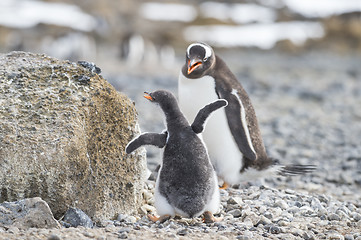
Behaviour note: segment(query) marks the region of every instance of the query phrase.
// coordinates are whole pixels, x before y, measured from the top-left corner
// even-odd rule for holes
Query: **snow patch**
[[[96,26],[96,19],[90,15],[85,13],[77,6],[63,3],[51,3],[34,0],[0,0],[0,25],[15,28],[30,28],[42,23],[68,27],[82,31],[90,31],[94,30]]]
[[[184,37],[187,41],[192,41],[207,42],[214,46],[221,47],[235,47],[239,46],[250,47],[257,47],[263,49],[271,49],[279,41],[288,39],[297,45],[301,45],[308,39],[320,38],[324,36],[324,30],[321,23],[315,22],[305,22],[295,21],[293,22],[265,23],[253,24],[242,26],[227,26],[221,25],[199,26],[191,26],[186,28],[183,33]]]
[[[230,20],[234,21],[236,23],[242,24],[256,22],[273,22],[276,20],[277,16],[276,12],[272,9],[258,5],[254,4],[227,4],[216,2],[205,2],[200,5],[200,10],[202,16],[210,18],[214,18],[225,21]]]
[[[159,3],[153,2],[151,3],[143,3],[140,8],[140,15],[144,18],[155,21],[170,21],[189,22],[193,21],[197,16],[197,12],[195,8],[189,5],[172,3]]]
[[[334,15],[339,15],[344,13],[355,12],[361,12],[361,0],[316,0],[318,1],[310,0],[283,0],[286,6],[293,11],[302,15],[306,17],[315,18],[322,18]]]

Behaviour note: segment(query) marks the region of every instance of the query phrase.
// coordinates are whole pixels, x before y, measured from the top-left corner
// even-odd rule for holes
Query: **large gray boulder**
[[[141,150],[128,156],[124,150],[126,145],[139,131],[137,123],[137,114],[133,103],[125,96],[119,93],[105,80],[98,74],[100,70],[91,64],[62,61],[43,55],[20,52],[14,52],[0,56],[0,202],[17,200],[32,197],[40,197],[48,203],[56,218],[61,217],[70,206],[81,209],[95,221],[113,218],[119,213],[132,214],[142,205],[142,196],[141,192],[146,175],[145,153]]]
[[[0,227],[10,228],[11,227],[15,227],[19,229],[38,228],[60,228],[61,226],[58,221],[54,219],[53,215],[47,203],[38,197],[20,200],[15,202],[5,202],[0,204]]]

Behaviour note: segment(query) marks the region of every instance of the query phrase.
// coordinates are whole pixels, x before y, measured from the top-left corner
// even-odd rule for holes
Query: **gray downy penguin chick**
[[[256,179],[278,175],[294,175],[308,173],[316,168],[312,165],[283,165],[279,164],[278,160],[268,157],[265,148],[254,109],[248,95],[240,83],[221,58],[215,54],[213,50],[209,45],[202,43],[194,43],[189,45],[186,52],[186,61],[180,72],[178,84],[179,105],[182,111],[189,120],[194,119],[200,106],[218,99],[226,99],[228,102],[228,106],[216,112],[208,122],[205,130],[202,134],[203,138],[208,150],[210,158],[219,178],[224,181],[222,189],[229,185],[238,184],[242,181],[248,181]]]
[[[130,153],[136,149],[143,145],[153,145],[164,149],[162,162],[156,182],[155,193],[155,207],[160,217],[149,216],[152,221],[164,221],[176,215],[192,218],[197,217],[203,214],[205,222],[213,222],[217,219],[212,215],[218,211],[220,203],[220,198],[217,177],[209,158],[207,150],[202,140],[198,134],[202,132],[205,124],[211,113],[227,105],[227,100],[219,99],[207,105],[200,110],[191,126],[183,115],[173,94],[167,91],[160,90],[150,93],[145,93],[144,97],[160,106],[164,113],[166,118],[166,131],[160,134],[154,133],[145,133],[136,138],[129,143],[126,148],[126,153]]]

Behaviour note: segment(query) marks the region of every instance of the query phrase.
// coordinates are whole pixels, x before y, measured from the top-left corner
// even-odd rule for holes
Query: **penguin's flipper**
[[[128,143],[128,144],[126,147],[126,153],[128,154],[132,152],[138,148],[144,145],[152,145],[162,148],[166,145],[166,141],[168,134],[166,131],[160,134],[156,133],[146,133],[142,134]]]
[[[228,105],[228,102],[224,99],[220,99],[207,105],[200,110],[196,116],[191,126],[193,130],[196,134],[201,133],[204,129],[205,124],[207,119],[211,114],[213,112],[219,109]]]
[[[237,143],[238,147],[244,156],[248,159],[252,161],[256,160],[257,156],[253,146],[249,131],[248,126],[245,108],[243,104],[239,95],[238,91],[234,90],[233,89],[231,93],[223,89],[218,89],[218,93],[220,94],[220,97],[225,99],[228,101],[228,105],[225,109],[226,114],[229,127],[236,143]]]

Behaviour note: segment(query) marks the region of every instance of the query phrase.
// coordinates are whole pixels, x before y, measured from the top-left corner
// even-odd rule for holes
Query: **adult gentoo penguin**
[[[155,193],[155,207],[160,217],[149,216],[151,220],[163,222],[177,214],[184,217],[197,217],[203,214],[205,222],[213,222],[217,219],[212,215],[219,210],[220,200],[217,177],[213,167],[209,159],[205,145],[197,134],[202,132],[206,121],[212,112],[227,105],[227,101],[222,99],[213,102],[207,105],[199,111],[191,126],[182,113],[173,94],[167,91],[161,90],[152,93],[145,93],[144,97],[153,102],[158,103],[165,115],[166,119],[166,131],[160,134],[154,133],[145,133],[136,138],[129,143],[126,148],[126,153],[130,153],[142,145],[153,145],[164,149],[162,162],[156,182]]]
[[[273,174],[288,175],[293,175],[306,173],[315,169],[312,165],[280,165],[278,160],[268,157],[263,142],[255,112],[247,93],[222,59],[216,55],[211,47],[204,43],[194,43],[189,45],[186,52],[186,61],[181,70],[178,83],[179,106],[189,121],[194,119],[200,106],[220,98],[228,100],[228,106],[216,112],[208,122],[205,130],[202,134],[209,153],[210,159],[214,166],[218,176],[224,181],[223,188],[231,185],[261,177],[267,177]]]

